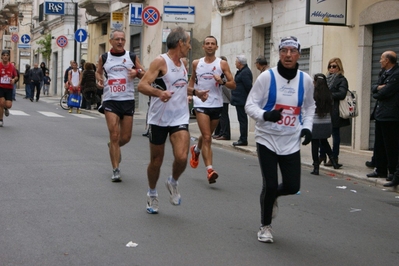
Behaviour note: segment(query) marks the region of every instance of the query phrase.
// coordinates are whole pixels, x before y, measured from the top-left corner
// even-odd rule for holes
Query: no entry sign
[[[142,19],[144,23],[151,26],[156,24],[159,22],[160,18],[160,14],[158,10],[155,7],[149,6],[145,8],[144,9],[142,12]]]

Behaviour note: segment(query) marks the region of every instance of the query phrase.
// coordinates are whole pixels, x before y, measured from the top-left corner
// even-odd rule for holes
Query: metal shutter
[[[388,50],[391,50],[399,54],[399,20],[395,20],[387,22],[375,24],[373,26],[373,33],[372,56],[372,63],[371,80],[372,84],[377,82],[379,73],[381,68],[379,61],[382,53]],[[371,121],[370,126],[369,149],[373,149],[375,137],[375,125],[374,121]],[[376,102],[376,100],[370,97],[371,100],[370,105],[370,114],[373,110]],[[371,92],[371,85],[370,87],[370,94]]]
[[[298,61],[299,67],[300,70],[305,72],[309,74],[309,70],[310,56],[310,49],[308,48],[306,49],[301,49],[301,53],[300,57]]]
[[[271,40],[271,27],[269,26],[264,28],[264,55],[267,60],[267,61],[270,66],[270,62],[271,46],[270,42]]]

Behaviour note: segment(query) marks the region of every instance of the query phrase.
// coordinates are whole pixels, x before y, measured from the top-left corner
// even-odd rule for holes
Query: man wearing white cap
[[[314,87],[312,78],[304,72],[298,70],[298,61],[301,50],[299,41],[295,37],[291,36],[282,39],[279,48],[279,61],[277,66],[260,74],[252,88],[247,100],[245,108],[247,114],[256,121],[255,139],[257,144],[257,151],[263,179],[262,191],[260,196],[261,214],[261,226],[257,235],[260,242],[273,243],[273,238],[271,231],[271,222],[277,211],[277,198],[284,195],[295,194],[299,191],[301,170],[300,157],[300,148],[301,138],[306,137],[301,144],[306,145],[310,142],[312,137],[311,133],[315,108],[313,96]],[[280,169],[283,182],[278,184],[278,165]]]

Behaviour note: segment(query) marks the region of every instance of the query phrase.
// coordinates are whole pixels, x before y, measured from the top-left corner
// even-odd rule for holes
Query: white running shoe
[[[279,208],[278,207],[278,203],[277,199],[276,199],[273,206],[272,215],[272,219],[276,218],[276,217],[278,213]]]
[[[158,202],[158,195],[156,196],[150,196],[148,192],[147,195],[147,208],[146,206],[147,213],[152,214],[157,214],[158,212],[159,207]]]
[[[262,226],[257,234],[258,238],[258,241],[268,243],[273,243],[273,237],[271,233],[272,229],[270,225],[266,226]]]
[[[180,205],[181,201],[181,197],[178,191],[178,187],[177,189],[178,184],[176,181],[176,185],[172,185],[170,181],[170,179],[173,177],[169,177],[166,181],[165,183],[166,187],[168,190],[170,194],[170,203],[173,205]]]
[[[4,114],[7,118],[8,117],[10,113],[8,109],[6,108],[4,108]]]
[[[113,170],[113,174],[111,178],[112,182],[121,182],[121,177],[120,170],[119,168],[115,168],[117,169]]]

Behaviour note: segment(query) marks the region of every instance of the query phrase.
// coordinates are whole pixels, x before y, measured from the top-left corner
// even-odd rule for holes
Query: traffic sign
[[[142,19],[144,22],[146,24],[151,26],[156,24],[159,22],[160,18],[160,14],[158,10],[155,7],[149,6],[145,8],[144,9],[142,12]]]
[[[129,15],[130,25],[137,25],[141,26],[143,22],[142,18],[143,4],[138,3],[132,3],[130,4]]]
[[[64,48],[68,43],[67,37],[62,35],[58,37],[57,37],[56,41],[57,45],[61,48]]]
[[[23,34],[21,38],[21,42],[25,44],[29,43],[31,40],[30,36],[27,34]]]
[[[178,22],[191,23],[195,23],[195,6],[164,6],[163,21],[166,22]]]
[[[78,29],[75,33],[75,40],[80,43],[85,41],[86,40],[88,35],[87,34],[86,30],[82,29]]]
[[[18,43],[19,39],[19,35],[17,34],[12,34],[11,39],[12,42],[17,43]]]

